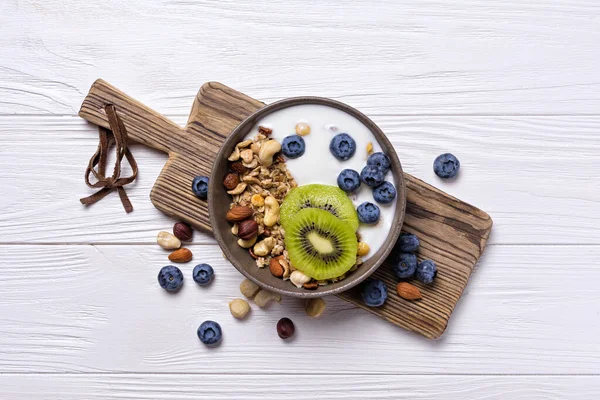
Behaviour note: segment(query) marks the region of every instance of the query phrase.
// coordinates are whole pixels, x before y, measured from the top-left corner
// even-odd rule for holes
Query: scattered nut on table
[[[265,290],[261,290],[254,296],[254,301],[258,306],[262,308],[266,306],[271,300],[273,300],[277,302],[281,302],[281,296],[278,294]]]
[[[306,300],[305,305],[305,311],[308,316],[316,318],[322,315],[326,307],[325,301],[321,298],[312,298]]]
[[[237,298],[229,302],[229,308],[232,315],[233,316],[240,319],[245,317],[250,310],[250,307],[248,302],[242,299]]]
[[[260,289],[258,285],[248,279],[246,279],[240,283],[240,291],[244,296],[248,298],[252,298],[257,294]]]
[[[157,234],[157,241],[158,245],[167,250],[171,250],[178,249],[181,245],[181,241],[171,233],[162,231]]]

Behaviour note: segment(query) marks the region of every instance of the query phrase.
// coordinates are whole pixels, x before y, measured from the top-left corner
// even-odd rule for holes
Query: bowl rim
[[[214,236],[228,261],[245,277],[264,289],[286,296],[304,298],[311,298],[320,297],[342,293],[358,285],[372,275],[381,265],[392,250],[399,236],[404,220],[406,209],[406,184],[401,163],[393,146],[382,130],[367,116],[353,107],[339,101],[323,97],[313,96],[298,96],[284,99],[265,105],[241,121],[222,144],[217,154],[210,176],[208,196],[208,212]],[[383,251],[375,262],[367,269],[359,269],[360,273],[354,272],[350,277],[343,280],[341,285],[328,289],[312,291],[308,290],[300,291],[294,291],[295,287],[291,286],[290,290],[279,288],[264,282],[254,276],[245,269],[240,261],[235,258],[229,249],[228,244],[230,242],[237,246],[237,241],[227,241],[218,228],[216,207],[214,198],[216,190],[226,190],[222,187],[220,174],[224,171],[218,171],[216,167],[218,160],[229,157],[224,152],[234,140],[241,140],[237,138],[243,130],[244,137],[258,121],[265,116],[282,109],[305,104],[313,104],[329,106],[340,110],[356,118],[369,129],[392,162],[392,172],[396,181],[396,208],[391,228],[384,243],[378,252]],[[376,256],[374,254],[369,260]]]

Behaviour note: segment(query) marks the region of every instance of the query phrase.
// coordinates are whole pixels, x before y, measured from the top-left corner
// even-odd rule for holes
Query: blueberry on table
[[[212,267],[208,264],[199,264],[194,267],[192,274],[194,281],[200,285],[205,285],[209,284],[212,280],[214,275],[214,271]]]
[[[305,141],[301,136],[297,135],[291,135],[284,138],[282,142],[282,153],[287,157],[292,159],[297,158],[303,155],[305,151]]]
[[[437,269],[435,263],[431,260],[422,260],[418,265],[416,271],[416,277],[420,282],[424,284],[428,284],[432,283],[437,274]]]
[[[373,196],[376,201],[381,204],[389,204],[395,199],[396,195],[396,190],[393,184],[389,182],[384,182],[378,186],[373,189]]]
[[[357,211],[359,221],[363,223],[370,224],[374,224],[379,220],[380,216],[380,210],[378,206],[369,202],[365,202],[358,206]]]
[[[353,156],[356,150],[356,143],[352,137],[346,133],[340,133],[332,138],[331,142],[329,147],[332,154],[339,160],[343,161],[347,160]]]
[[[391,166],[391,162],[388,156],[381,152],[377,152],[370,155],[367,160],[367,165],[379,167],[383,172],[384,174],[388,172]]]
[[[417,258],[414,254],[410,253],[395,252],[388,258],[388,262],[392,265],[392,268],[396,276],[401,279],[405,279],[410,278],[414,275],[417,268]]]
[[[220,325],[216,322],[208,320],[202,323],[197,330],[197,334],[200,340],[206,345],[213,345],[217,343],[221,340],[222,336],[222,331]]]
[[[209,178],[206,176],[197,176],[193,179],[192,184],[192,190],[197,197],[202,199],[206,199],[208,194],[208,188]]]
[[[456,176],[459,170],[460,166],[460,162],[453,154],[449,153],[444,153],[439,156],[434,160],[433,167],[435,173],[441,178],[445,179],[452,178]]]
[[[379,167],[375,166],[371,166],[367,165],[362,170],[360,175],[363,182],[367,185],[371,187],[376,187],[380,185],[384,182],[385,176],[383,172]]]
[[[362,289],[362,296],[364,303],[368,306],[372,307],[376,307],[380,306],[384,304],[387,298],[388,293],[386,284],[382,281],[377,279],[369,279],[363,284]]]
[[[360,177],[357,171],[350,169],[345,169],[338,175],[337,182],[338,186],[345,192],[352,193],[356,191],[360,186],[361,182]]]
[[[175,266],[169,265],[164,267],[160,270],[157,278],[160,286],[164,289],[168,291],[173,292],[179,290],[183,283],[183,275],[180,269]]]

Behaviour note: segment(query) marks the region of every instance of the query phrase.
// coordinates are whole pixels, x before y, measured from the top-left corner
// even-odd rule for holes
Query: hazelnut
[[[285,339],[289,338],[293,336],[295,332],[295,327],[292,321],[288,318],[283,317],[279,320],[277,324],[277,332],[279,336],[281,339]]]
[[[178,222],[174,225],[173,230],[173,232],[174,236],[175,236],[182,241],[186,242],[192,240],[193,233],[193,229],[187,224],[183,222]]]
[[[228,190],[232,190],[236,188],[239,182],[239,178],[237,174],[235,173],[230,173],[225,176],[223,183],[224,187]]]
[[[257,235],[258,229],[258,225],[256,221],[249,219],[239,223],[238,230],[238,237],[244,240],[248,240]]]
[[[253,215],[253,211],[250,207],[242,206],[235,206],[229,210],[226,215],[226,219],[231,222],[236,222],[245,220]]]
[[[247,171],[248,169],[244,166],[243,165],[241,161],[235,161],[237,162],[233,162],[230,166],[230,169],[235,172],[239,173],[243,173]]]

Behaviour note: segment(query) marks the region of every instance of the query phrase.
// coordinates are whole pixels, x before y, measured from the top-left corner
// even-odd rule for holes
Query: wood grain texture
[[[532,0],[485,3],[473,0],[451,2],[408,0],[399,5],[396,0],[358,0],[350,3],[273,0],[241,0],[233,2],[202,0],[109,1],[101,9],[79,0],[23,0],[0,2],[0,26],[4,27],[0,45],[0,113],[75,114],[92,81],[100,75],[146,104],[165,113],[188,116],[190,101],[204,81],[217,80],[265,102],[300,95],[318,95],[343,101],[371,115],[426,114],[597,114],[600,107],[600,71],[597,67],[600,38],[597,22],[600,11],[595,0]]]
[[[103,80],[96,80],[81,107],[80,116],[90,122],[108,127],[103,109],[106,104],[114,104],[132,140],[169,153],[169,159],[153,188],[150,197],[154,205],[160,210],[201,230],[210,232],[212,228],[209,220],[207,203],[197,198],[190,189],[192,180],[196,175],[209,175],[218,150],[231,131],[245,118],[260,108],[263,104],[217,82],[205,83],[195,98],[185,133],[160,115],[137,102]],[[403,229],[418,235],[423,244],[419,251],[419,257],[433,260],[439,270],[434,286],[419,285],[425,298],[415,302],[406,301],[395,295],[393,289],[398,280],[388,267],[375,275],[387,283],[390,295],[384,306],[375,308],[364,305],[359,287],[344,293],[339,296],[399,326],[433,339],[439,338],[446,329],[450,316],[464,289],[475,264],[483,252],[492,227],[492,220],[488,214],[441,191],[410,175],[405,173],[407,204]]]
[[[240,295],[238,286],[243,277],[224,259],[217,245],[190,246],[195,258],[189,263],[180,265],[186,281],[180,293],[171,295],[160,288],[156,278],[159,269],[168,262],[168,253],[155,245],[24,245],[0,246],[0,358],[0,374],[9,372],[56,373],[70,372],[135,373],[206,373],[238,375],[243,374],[391,374],[397,375],[435,374],[597,374],[600,369],[600,348],[596,337],[600,329],[598,293],[600,246],[490,246],[454,314],[451,327],[439,341],[432,341],[407,332],[336,297],[326,297],[327,309],[320,319],[310,319],[305,315],[302,300],[287,298],[263,311],[254,305],[247,319],[241,322],[230,315],[227,303]],[[223,344],[215,349],[208,349],[199,342],[195,330],[206,318],[218,321],[224,329]],[[190,279],[193,266],[201,261],[211,264],[216,272],[215,282],[207,287],[199,287]],[[283,315],[291,318],[296,326],[296,338],[290,342],[281,341],[276,334],[275,324]]]
[[[600,212],[600,193],[595,177],[600,175],[600,164],[596,161],[600,150],[600,117],[458,117],[454,116],[432,117],[376,117],[375,121],[386,133],[400,157],[405,171],[424,180],[461,199],[478,205],[493,216],[495,228],[487,244],[600,244],[599,216]],[[148,196],[167,159],[167,154],[136,144],[131,146],[140,168],[139,178],[126,188],[135,208],[135,212],[125,216],[117,195],[110,195],[95,206],[86,208],[79,204],[78,199],[92,193],[82,180],[85,166],[97,147],[97,128],[78,117],[42,116],[0,116],[0,181],[5,188],[11,188],[0,199],[0,207],[8,212],[0,213],[0,243],[154,243],[157,231],[169,229],[174,221],[155,209]],[[445,182],[435,176],[431,165],[434,158],[445,150],[457,154],[462,164],[460,176],[454,182]],[[196,231],[194,243],[216,243],[211,236]],[[172,116],[173,120],[180,125],[185,125],[187,117]]]
[[[503,400],[509,398],[513,400],[594,400],[600,397],[600,376],[586,376],[557,377],[553,376],[485,376],[443,375],[439,376],[347,375],[324,376],[315,374],[299,375],[268,375],[260,374],[238,375],[182,374],[178,376],[154,374],[130,374],[108,375],[95,374],[17,375],[0,375],[1,390],[9,400],[44,400],[48,399],[79,400],[135,399],[140,400],[188,400],[202,398],[218,400],[262,400],[273,399],[304,400],[308,398],[323,399],[357,400],[372,399],[382,400],[421,399],[452,400]]]

